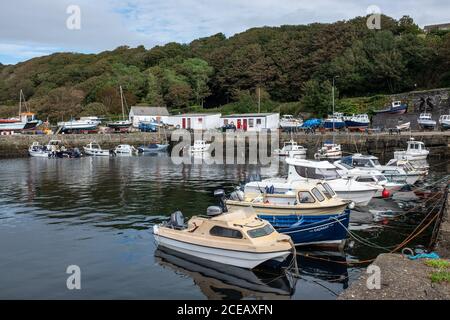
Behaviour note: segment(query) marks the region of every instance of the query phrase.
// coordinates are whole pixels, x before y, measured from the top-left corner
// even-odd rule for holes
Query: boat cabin
[[[441,115],[439,119],[440,122],[449,121],[450,121],[450,115]]]
[[[316,179],[317,180],[332,180],[341,178],[339,173],[337,167],[327,161],[312,161],[293,158],[289,158],[285,160],[289,167],[288,176],[288,180]]]
[[[354,168],[361,168],[368,169],[372,168],[375,169],[379,169],[381,165],[377,157],[369,155],[356,154],[348,157],[344,157],[341,161],[341,163]]]
[[[407,142],[407,152],[413,151],[411,152],[416,152],[424,150],[426,150],[425,145],[423,142],[411,140]]]
[[[420,113],[419,119],[422,120],[432,120],[432,115],[429,113],[422,113],[421,115]]]

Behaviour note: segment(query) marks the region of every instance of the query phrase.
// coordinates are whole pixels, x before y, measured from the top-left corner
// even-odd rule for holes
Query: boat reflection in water
[[[346,254],[338,251],[308,251],[306,252],[299,252],[298,258],[297,260],[301,279],[306,280],[310,277],[316,282],[320,280],[323,281],[321,285],[330,291],[334,291],[334,293],[338,294],[343,290],[347,289],[349,284],[349,278]]]
[[[167,248],[160,247],[155,252],[155,256],[157,261],[161,266],[170,268],[177,273],[181,273],[191,277],[202,292],[209,299],[221,300],[254,299],[290,299],[295,291],[296,280],[289,272],[261,267],[251,270],[240,268],[190,256]]]

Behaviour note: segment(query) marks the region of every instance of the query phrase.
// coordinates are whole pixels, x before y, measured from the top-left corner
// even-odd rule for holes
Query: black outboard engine
[[[214,197],[218,199],[219,205],[222,210],[222,213],[224,213],[228,212],[224,199],[225,199],[225,193],[223,189],[219,189],[214,191]]]
[[[181,229],[185,227],[184,217],[181,211],[177,211],[173,213],[172,213],[170,217],[170,222],[169,222],[171,226],[177,229]]]

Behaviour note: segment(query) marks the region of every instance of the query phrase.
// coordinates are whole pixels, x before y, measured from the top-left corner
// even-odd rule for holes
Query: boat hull
[[[367,128],[369,125],[369,123],[359,122],[348,120],[345,122],[346,127],[351,128]]]
[[[296,207],[295,205],[290,206],[272,205],[267,204],[263,203],[257,203],[246,201],[226,200],[226,204],[230,211],[239,209],[245,207],[252,207],[255,211],[257,215],[263,215],[284,216],[288,215],[303,216],[328,215],[335,215],[342,212],[347,206],[346,202],[345,204],[327,207],[305,208]]]
[[[339,190],[335,187],[333,187],[330,183],[330,185],[335,192],[336,192],[337,196],[345,200],[349,200],[354,202],[357,206],[367,206],[378,190],[374,188],[373,190],[360,190],[362,191],[354,190]]]
[[[84,147],[83,149],[86,155],[93,156],[110,156],[110,152],[109,150],[91,149]]]
[[[28,154],[32,157],[49,158],[50,157],[50,153],[48,151],[44,151],[40,150],[41,151],[35,151],[29,150]]]
[[[329,122],[325,121],[323,124],[324,128],[332,130],[333,128],[336,129],[341,129],[345,127],[345,122],[341,121],[342,122]],[[334,123],[334,127],[333,126]]]
[[[350,210],[346,210],[343,214],[335,215],[309,217],[305,216],[301,217],[293,215],[289,216],[281,216],[260,215],[259,217],[271,223],[277,230],[279,232],[290,236],[296,246],[300,246],[324,244],[333,244],[340,243],[347,238],[350,216]],[[303,223],[296,225],[296,223],[301,219],[303,219]]]
[[[289,251],[281,251],[261,253],[238,251],[224,249],[198,245],[193,243],[185,242],[166,237],[159,235],[158,226],[154,226],[154,236],[158,245],[192,256],[220,263],[248,269],[252,269],[257,266],[269,260],[283,261],[292,253]]]

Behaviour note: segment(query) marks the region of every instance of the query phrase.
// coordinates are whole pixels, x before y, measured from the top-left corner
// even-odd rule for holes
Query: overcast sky
[[[121,45],[137,46],[142,44],[147,48],[173,41],[187,43],[195,39],[221,32],[229,36],[252,27],[263,26],[276,26],[284,24],[307,24],[313,22],[332,22],[366,15],[369,5],[377,5],[383,13],[396,18],[406,15],[412,16],[419,25],[450,22],[450,0],[407,0],[403,1],[381,0],[306,0],[149,0],[1,0],[0,9],[0,63],[10,64],[55,52],[70,51],[87,53],[111,50]],[[70,15],[66,12],[69,5],[78,5],[81,10],[81,30],[69,30],[65,24]]]

